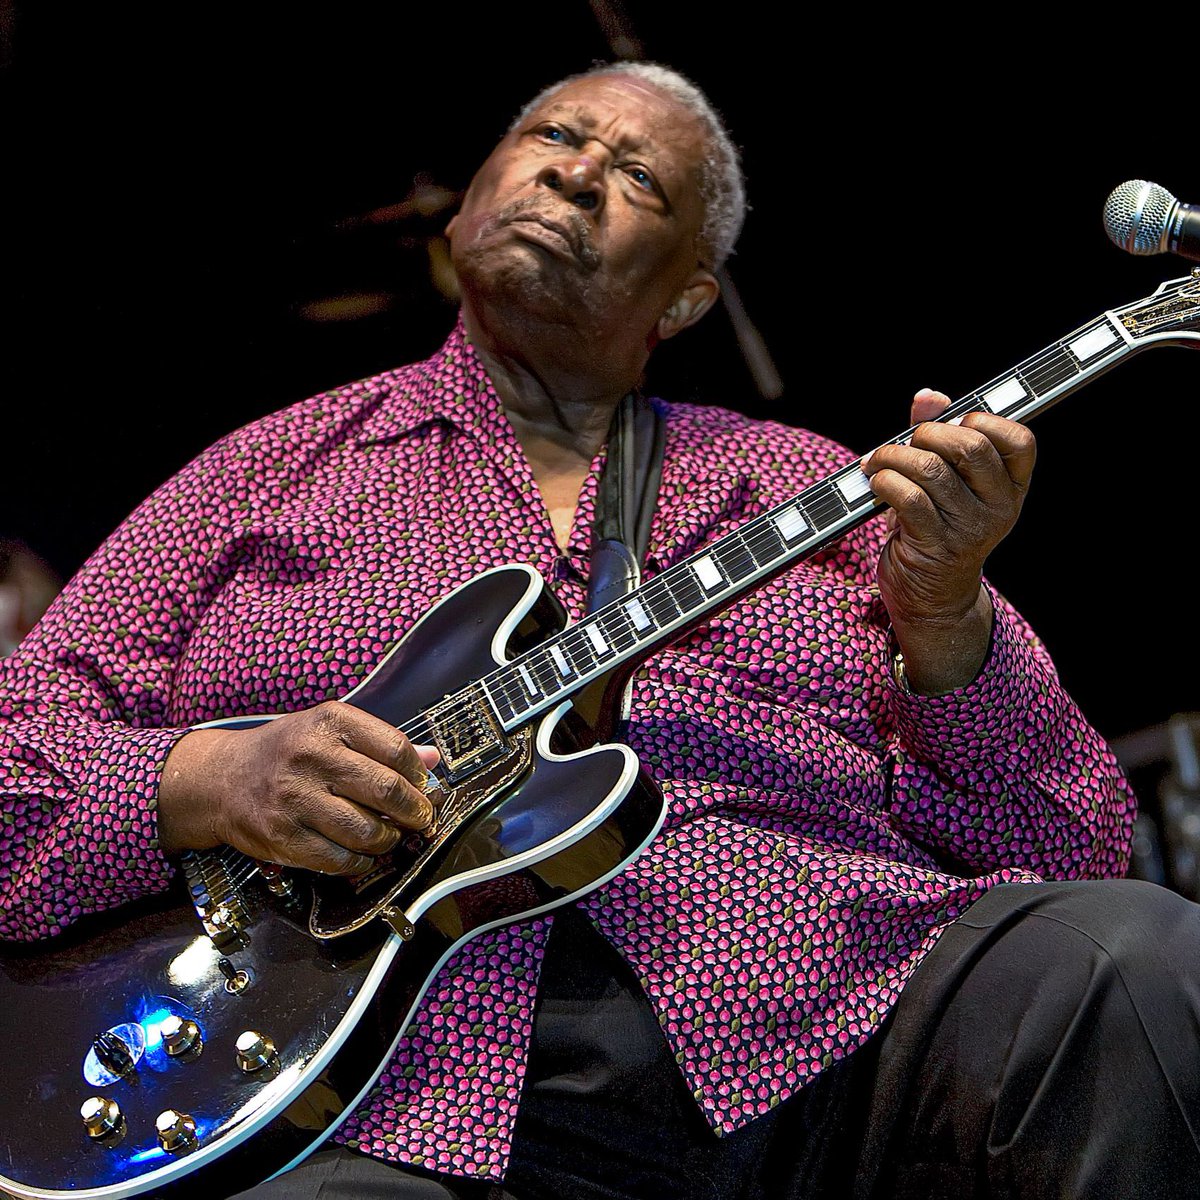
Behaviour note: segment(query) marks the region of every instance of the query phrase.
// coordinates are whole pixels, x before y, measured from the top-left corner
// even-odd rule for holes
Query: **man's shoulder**
[[[848,448],[812,430],[772,419],[754,417],[738,411],[718,406],[655,400],[667,420],[667,452],[670,457],[695,454],[708,458],[713,464],[742,469],[756,475],[776,469],[791,479],[814,479],[833,472],[859,456]]]
[[[291,456],[303,445],[335,446],[349,442],[370,441],[375,424],[384,419],[389,426],[404,427],[420,420],[422,396],[432,358],[396,367],[334,386],[280,406],[228,433],[217,445],[240,452],[264,452],[274,447]]]

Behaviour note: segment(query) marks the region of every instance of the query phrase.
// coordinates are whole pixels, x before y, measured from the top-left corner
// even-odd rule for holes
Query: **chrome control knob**
[[[255,1031],[245,1031],[238,1038],[236,1043],[237,1053],[237,1065],[242,1071],[247,1073],[261,1070],[277,1060],[277,1052],[272,1039]]]
[[[174,1153],[188,1150],[194,1147],[197,1141],[195,1121],[191,1115],[169,1108],[156,1117],[156,1127],[159,1143],[164,1150]]]
[[[88,1136],[93,1139],[100,1140],[117,1131],[123,1122],[123,1116],[118,1104],[114,1100],[99,1096],[93,1096],[86,1100],[81,1107],[80,1112]]]
[[[199,1027],[195,1021],[172,1015],[161,1021],[160,1030],[164,1047],[169,1056],[176,1057],[199,1051],[202,1047],[203,1043]]]

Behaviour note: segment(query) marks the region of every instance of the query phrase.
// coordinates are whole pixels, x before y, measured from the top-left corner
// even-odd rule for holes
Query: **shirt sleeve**
[[[1019,865],[1045,878],[1085,878],[1123,875],[1127,869],[1135,804],[1115,756],[1062,687],[1045,646],[1011,605],[992,589],[994,620],[989,656],[970,684],[935,698],[904,691],[889,674],[885,686],[892,722],[889,745],[893,763],[890,814],[897,827],[963,873],[976,873]]]
[[[30,940],[57,933],[77,918],[165,888],[173,873],[156,840],[156,796],[165,759],[188,727],[172,725],[172,679],[191,632],[221,580],[228,553],[225,513],[236,511],[239,496],[230,441],[225,438],[166,483],[128,518],[69,582],[38,625],[0,667],[0,938]]]
[[[830,589],[820,601],[826,640],[837,638],[855,665],[826,678],[825,685],[842,691],[842,703],[855,704],[855,688],[872,709],[871,733],[860,727],[850,731],[854,743],[881,756],[886,792],[877,802],[892,831],[951,874],[967,877],[1012,870],[1047,879],[1110,877],[1127,873],[1137,803],[1112,752],[1063,687],[1046,647],[1019,613],[985,580],[995,613],[988,656],[973,682],[944,696],[929,698],[904,691],[893,677],[891,625],[877,587],[877,564],[888,530],[878,517],[854,529],[829,556],[824,578]],[[844,724],[835,718],[825,735],[841,754],[838,735]],[[846,604],[837,594],[841,585],[860,601]],[[812,454],[802,441],[802,462]]]

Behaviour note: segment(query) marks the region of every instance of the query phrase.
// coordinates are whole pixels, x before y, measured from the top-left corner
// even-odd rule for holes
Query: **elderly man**
[[[1123,873],[1133,807],[1111,755],[1061,690],[1037,638],[981,578],[985,557],[1014,524],[1034,465],[1034,441],[1021,425],[979,413],[958,424],[922,423],[910,445],[877,449],[863,466],[894,516],[870,522],[651,660],[633,682],[626,736],[667,796],[667,824],[642,857],[575,907],[477,936],[443,967],[374,1088],[322,1150],[254,1196],[707,1197],[1171,1194],[1195,1175],[1195,1053],[1179,1051],[1193,1020],[1144,926],[1169,929],[1175,958],[1197,944],[1191,906],[1141,884],[1041,884]],[[3,791],[22,798],[5,843],[4,936],[41,938],[82,914],[165,886],[174,853],[226,843],[260,859],[325,872],[357,874],[434,816],[423,783],[438,754],[351,705],[324,703],[345,694],[442,594],[488,567],[523,560],[542,570],[575,620],[584,615],[605,444],[655,345],[698,322],[712,305],[744,208],[736,151],[701,93],[671,70],[622,63],[554,84],[524,110],[476,175],[448,232],[464,298],[460,323],[433,358],[310,400],[230,435],[161,489],[100,550],[5,669]],[[816,435],[727,412],[654,401],[666,442],[645,568],[654,575],[854,458]],[[208,719],[255,711],[292,714],[249,730],[194,727]],[[913,419],[938,415],[946,397],[921,392]]]

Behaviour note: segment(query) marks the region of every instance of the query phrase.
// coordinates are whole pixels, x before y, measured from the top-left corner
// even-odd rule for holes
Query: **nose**
[[[538,176],[538,183],[561,194],[567,202],[579,208],[598,214],[604,203],[605,193],[602,173],[598,162],[587,154],[575,154],[570,157],[544,166]]]

